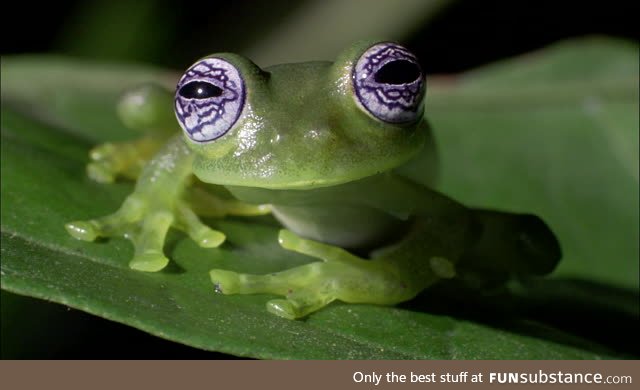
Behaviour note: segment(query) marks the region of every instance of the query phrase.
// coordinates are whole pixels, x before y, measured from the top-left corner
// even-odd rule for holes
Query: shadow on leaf
[[[639,292],[629,289],[620,288],[585,280],[573,279],[539,279],[511,285],[496,291],[487,292],[473,289],[454,281],[438,284],[424,291],[414,300],[402,305],[406,309],[450,316],[454,318],[479,322],[492,327],[533,337],[546,339],[551,341],[600,353],[621,353],[630,358],[640,356],[640,337],[637,330],[640,326],[640,319],[637,302]]]

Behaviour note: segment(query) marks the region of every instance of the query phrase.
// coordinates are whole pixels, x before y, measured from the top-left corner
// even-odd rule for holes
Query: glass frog
[[[92,151],[88,172],[91,178],[106,183],[119,176],[138,179],[134,191],[116,212],[105,217],[68,223],[65,227],[74,238],[91,241],[100,236],[124,235],[134,243],[135,251],[130,268],[150,272],[161,271],[169,262],[162,249],[169,227],[181,229],[202,247],[218,247],[226,236],[201,222],[200,216],[259,215],[271,212],[284,227],[279,234],[279,244],[286,249],[307,255],[319,261],[266,275],[243,274],[217,268],[209,272],[215,291],[224,294],[272,293],[283,298],[268,301],[267,310],[288,320],[303,317],[335,301],[389,305],[407,301],[437,281],[454,277],[473,284],[498,283],[513,277],[550,273],[561,257],[560,246],[548,226],[537,216],[469,208],[427,186],[435,179],[437,159],[429,124],[424,117],[425,75],[414,54],[394,42],[359,42],[344,50],[334,62],[313,62],[278,65],[263,69],[242,56],[228,53],[213,54],[197,61],[179,79],[175,93],[154,85],[141,86],[124,95],[117,109],[125,125],[148,133],[136,142],[100,145]],[[174,114],[182,130],[176,134]]]

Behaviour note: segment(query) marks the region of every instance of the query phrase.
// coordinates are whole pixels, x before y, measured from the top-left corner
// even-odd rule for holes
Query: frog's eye
[[[424,76],[415,56],[405,48],[396,44],[387,42],[374,45],[365,51],[358,60],[352,74],[355,97],[358,103],[373,116],[383,121],[393,123],[405,123],[412,122],[418,119],[422,113],[422,101],[424,96],[425,84]]]
[[[199,142],[205,142],[212,141],[222,136],[235,124],[243,109],[245,98],[245,87],[243,79],[235,66],[221,58],[206,58],[196,63],[185,72],[178,83],[175,98],[175,114],[182,128],[190,139]]]

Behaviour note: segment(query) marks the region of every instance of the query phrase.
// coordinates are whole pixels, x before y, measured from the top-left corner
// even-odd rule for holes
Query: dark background
[[[159,1],[155,0],[117,1],[66,1],[35,3],[25,1],[11,2],[12,11],[4,14],[1,54],[51,52],[103,59],[146,62],[181,70],[205,54],[217,51],[232,51],[242,53],[242,49],[304,5],[304,1],[271,0],[215,1]],[[419,55],[430,73],[458,72],[500,59],[527,52],[565,38],[596,34],[638,39],[638,2],[618,0],[599,2],[558,0],[554,1],[452,0],[422,26],[407,33],[403,42]],[[327,31],[332,28],[331,20],[327,20]],[[374,1],[363,0],[363,5]]]
[[[259,36],[291,15],[305,3],[284,0],[207,2],[138,0],[129,2],[107,1],[59,1],[40,4],[26,1],[5,3],[13,9],[3,11],[1,55],[38,52],[45,52],[114,61],[129,61],[155,64],[159,66],[182,69],[204,54],[214,51],[229,51],[240,52]],[[565,38],[596,34],[616,36],[638,41],[638,2],[611,0],[605,2],[474,0],[451,1],[424,24],[407,33],[403,42],[418,54],[429,73],[454,73],[539,48]],[[143,332],[62,306],[2,292],[2,358],[234,358],[227,355],[205,352],[156,338]],[[331,29],[331,21],[327,20],[327,29]]]

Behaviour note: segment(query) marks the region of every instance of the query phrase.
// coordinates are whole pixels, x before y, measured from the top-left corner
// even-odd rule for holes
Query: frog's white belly
[[[287,206],[273,205],[273,215],[287,228],[299,235],[308,238],[346,248],[365,248],[370,249],[379,247],[395,239],[403,232],[406,222],[381,211],[366,207],[354,207],[350,205],[341,206],[333,205],[318,205],[314,207],[304,206]]]

